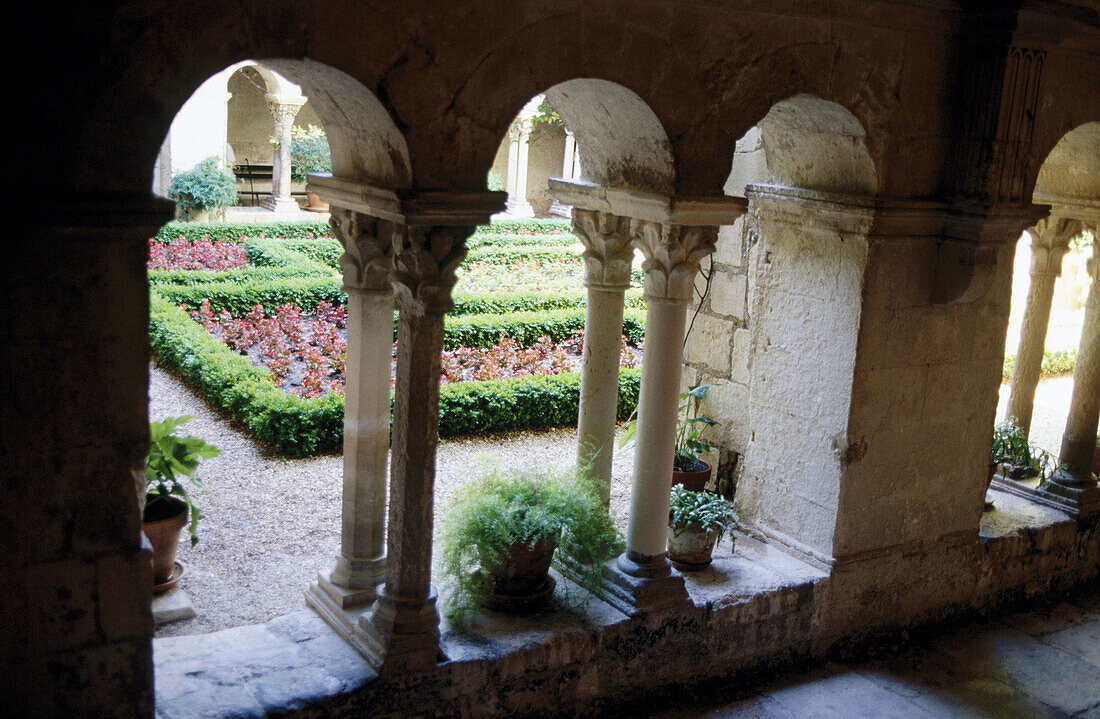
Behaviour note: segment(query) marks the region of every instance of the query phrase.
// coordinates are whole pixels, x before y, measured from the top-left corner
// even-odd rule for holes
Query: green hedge
[[[148,270],[148,281],[159,289],[165,286],[208,286],[222,284],[242,285],[247,284],[259,286],[291,278],[318,278],[318,270],[313,267],[291,266],[263,266],[238,268],[222,272],[175,270]],[[330,271],[326,270],[323,275],[333,282]]]
[[[571,231],[571,220],[563,219],[551,219],[547,218],[541,219],[530,218],[526,219],[502,220],[494,221],[487,225],[480,226],[475,234],[488,234],[492,233],[507,234],[543,234],[566,233]]]
[[[580,240],[574,235],[570,233],[564,234],[526,234],[492,233],[475,233],[467,240],[466,245],[469,249],[488,247],[503,247],[521,245],[536,245],[540,246],[565,247],[579,244]]]
[[[218,313],[225,309],[235,316],[247,314],[257,303],[262,306],[266,314],[270,314],[279,306],[290,303],[309,311],[322,300],[337,305],[346,305],[347,298],[339,279],[328,277],[286,277],[273,281],[267,278],[249,279],[242,282],[226,281],[186,285],[156,284],[153,290],[174,305],[182,304],[189,310],[197,310],[205,299],[209,299],[213,312]]]
[[[307,239],[331,234],[327,222],[301,222],[241,223],[199,223],[172,221],[160,228],[153,238],[157,242],[170,242],[181,236],[190,241],[202,239],[205,234],[212,241],[239,240],[242,236],[251,238],[255,237],[297,239]]]
[[[439,433],[441,437],[475,435],[492,432],[537,429],[564,426],[575,426],[578,413],[580,382],[580,373],[563,373],[559,375],[520,377],[504,380],[451,383],[441,387]],[[619,376],[618,418],[625,421],[632,413],[637,404],[640,382],[640,369],[622,369]]]
[[[480,314],[446,317],[444,332],[444,346],[449,349],[460,347],[491,347],[496,345],[501,335],[515,339],[520,346],[531,346],[542,336],[549,336],[552,341],[559,342],[569,338],[584,327],[585,308],[570,309],[535,312],[518,312],[504,315],[492,314]],[[636,345],[644,338],[645,311],[634,309],[624,311],[624,333],[630,342]]]
[[[329,268],[340,270],[339,259],[343,253],[343,248],[339,241],[331,238],[324,238],[320,239],[290,240],[285,242],[285,247],[293,251],[298,252],[312,260]]]
[[[524,260],[552,261],[564,259],[575,260],[580,260],[580,253],[567,246],[547,246],[526,244],[528,245],[496,246],[489,246],[473,248],[467,254],[462,265],[467,265],[475,263],[509,264]]]
[[[340,450],[342,443],[344,397],[331,393],[320,398],[306,399],[290,396],[277,387],[267,371],[257,367],[209,334],[170,303],[152,293],[150,300],[150,339],[153,350],[162,365],[178,372],[190,385],[203,393],[212,405],[246,429],[256,439],[292,456],[299,457]],[[440,391],[440,436],[454,436],[575,424],[579,399],[579,373],[569,373],[553,376],[522,377],[505,380],[447,384]],[[628,369],[620,371],[619,417],[625,419],[633,412],[638,396],[640,371]]]
[[[1073,349],[1061,351],[1055,351],[1045,350],[1040,371],[1041,376],[1065,374],[1073,373],[1075,369],[1077,351]],[[1015,357],[1007,354],[1004,360],[1002,370],[1002,383],[1008,383],[1011,379]]]
[[[587,300],[586,290],[582,289],[566,293],[535,292],[513,293],[488,293],[484,294],[456,292],[453,296],[455,308],[451,315],[457,316],[473,314],[527,312],[580,308],[585,307]],[[626,291],[624,305],[629,309],[637,309],[646,307],[641,290],[637,288],[632,288]]]

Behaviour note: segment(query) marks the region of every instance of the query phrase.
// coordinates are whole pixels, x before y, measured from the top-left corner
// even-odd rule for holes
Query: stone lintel
[[[1033,197],[1033,202],[1051,207],[1050,216],[1076,220],[1090,224],[1100,223],[1100,199],[1092,199],[1052,195],[1036,192]]]
[[[773,185],[759,185],[751,184],[746,187],[746,196],[752,202],[754,214],[762,220],[790,224],[802,227],[810,225],[845,234],[867,235],[871,228],[875,205],[872,198],[842,195]]]
[[[492,215],[504,210],[508,194],[504,192],[413,191],[388,189],[350,178],[336,177],[323,173],[308,175],[308,189],[334,206],[358,212],[379,219],[410,226],[475,226],[489,222]]]
[[[606,213],[633,219],[664,224],[691,226],[718,226],[731,224],[747,210],[747,199],[727,196],[705,197],[671,196],[624,188],[608,187],[584,181],[550,178],[549,189],[558,202],[578,208]]]

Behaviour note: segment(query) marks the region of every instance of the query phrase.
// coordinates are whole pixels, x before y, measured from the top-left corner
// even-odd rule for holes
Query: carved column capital
[[[267,95],[265,98],[267,106],[272,116],[278,129],[288,128],[292,125],[295,118],[298,113],[307,101],[305,97],[295,98],[288,98],[271,95]]]
[[[427,225],[398,226],[393,236],[394,267],[394,283],[399,310],[420,313],[444,314],[454,308],[451,292],[457,280],[455,272],[467,253],[464,241],[477,229],[471,226]]]
[[[633,252],[629,219],[604,212],[574,208],[572,212],[572,231],[581,241],[585,248],[582,254],[585,264],[585,285],[589,287],[625,290],[629,286]]]
[[[1062,269],[1062,259],[1068,250],[1070,240],[1081,232],[1082,226],[1078,220],[1055,216],[1040,219],[1028,232],[1032,239],[1031,244],[1032,257],[1030,271],[1032,277],[1059,277]]]
[[[375,291],[389,292],[392,285],[395,224],[356,211],[332,206],[329,223],[334,235],[345,249],[339,260],[343,273],[343,285],[346,290]]]
[[[691,299],[695,278],[702,258],[714,252],[717,238],[717,228],[712,226],[686,226],[631,219],[630,229],[635,245],[642,251],[645,258],[643,269],[645,274],[644,293],[647,298],[687,302]]]

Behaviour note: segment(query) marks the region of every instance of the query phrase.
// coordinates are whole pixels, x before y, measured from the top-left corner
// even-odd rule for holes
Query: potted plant
[[[698,414],[698,404],[705,396],[711,385],[706,384],[693,387],[678,396],[681,401],[677,413],[683,417],[677,423],[676,440],[672,471],[672,485],[680,484],[690,491],[702,491],[710,478],[712,466],[699,456],[711,450],[711,444],[701,437],[704,428],[719,424],[715,420]],[[637,427],[635,419],[630,419],[619,443],[620,449],[635,437]]]
[[[995,426],[990,458],[990,464],[994,469],[996,465],[1003,465],[1003,476],[1012,479],[1024,479],[1038,476],[1045,480],[1052,473],[1055,463],[1050,454],[1044,450],[1029,444],[1027,436],[1019,426],[1015,417],[1010,417]]]
[[[292,136],[291,149],[291,179],[302,185],[307,183],[309,173],[332,172],[331,152],[324,129],[311,124],[308,128],[295,127],[291,129]],[[306,188],[307,205],[304,210],[316,212],[327,212],[330,206]]]
[[[151,445],[146,460],[146,490],[143,514],[143,529],[153,547],[154,581],[158,588],[165,588],[176,581],[182,572],[176,560],[180,532],[187,524],[192,547],[198,542],[197,526],[203,514],[194,503],[182,478],[187,477],[192,485],[205,491],[201,479],[195,474],[200,460],[217,456],[221,451],[199,438],[192,436],[181,437],[175,433],[177,428],[191,420],[191,414],[179,417],[169,417],[159,422],[150,422]]]
[[[453,589],[444,604],[445,614],[454,626],[463,627],[473,612],[482,607],[520,613],[540,608],[554,591],[555,582],[548,572],[556,548],[561,545],[582,569],[581,583],[590,590],[601,582],[602,563],[621,550],[621,540],[603,504],[597,483],[578,470],[561,472],[539,471],[508,472],[489,464],[445,510],[442,559],[444,574],[450,578]]]
[[[671,562],[677,569],[693,571],[703,569],[711,563],[714,545],[721,539],[729,524],[736,516],[732,503],[716,494],[705,491],[691,491],[678,484],[671,488],[668,537],[668,555]]]
[[[168,198],[176,202],[181,219],[196,221],[210,220],[212,214],[224,214],[224,208],[237,204],[238,199],[236,179],[231,170],[220,166],[217,157],[209,157],[191,169],[175,175],[168,189]]]

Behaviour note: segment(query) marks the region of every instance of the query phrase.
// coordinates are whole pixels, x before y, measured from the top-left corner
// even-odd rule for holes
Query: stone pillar
[[[577,150],[575,136],[572,132],[566,129],[562,174],[561,179],[571,181],[580,177],[580,171],[579,156]],[[549,210],[549,214],[567,218],[571,216],[571,207],[555,198]]]
[[[299,210],[297,204],[291,197],[291,130],[295,116],[308,99],[304,97],[295,97],[289,98],[272,95],[266,95],[266,101],[274,120],[274,135],[279,141],[273,159],[272,193],[262,202],[262,206],[276,212],[288,212],[295,213]]]
[[[1030,270],[1030,285],[1026,302],[1019,344],[1015,357],[1011,381],[1011,392],[1006,417],[1015,417],[1026,434],[1030,431],[1035,392],[1039,379],[1055,284],[1061,273],[1062,260],[1068,248],[1069,240],[1081,231],[1078,221],[1052,217],[1041,220],[1030,230],[1032,258]]]
[[[611,214],[575,208],[573,212],[573,231],[584,243],[585,277],[587,300],[578,422],[578,465],[590,467],[593,475],[602,483],[603,499],[606,506],[610,501],[610,485],[618,395],[618,377],[623,318],[624,293],[629,286],[633,255],[628,220]]]
[[[686,317],[700,260],[714,251],[717,234],[715,227],[692,227],[633,219],[631,229],[634,240],[645,256],[644,292],[647,302],[646,336],[635,443],[635,464],[631,488],[631,501],[626,551],[615,563],[616,572],[611,578],[620,588],[634,611],[648,610],[677,603],[686,599],[682,576],[672,575],[665,555],[671,481]]]
[[[383,579],[385,561],[384,530],[387,468],[390,425],[390,378],[393,329],[393,308],[392,281],[394,224],[335,206],[329,223],[345,250],[340,260],[344,276],[344,287],[348,294],[346,382],[341,550],[329,575],[322,574],[307,596],[307,601],[323,615],[344,625],[344,632],[350,631],[353,621],[342,617],[343,611],[373,603]]]
[[[511,215],[523,217],[532,217],[534,213],[533,209],[527,199],[527,182],[530,129],[528,120],[521,117],[509,128],[509,141],[508,168],[506,182],[506,190],[508,194],[506,212]]]
[[[1095,235],[1100,225],[1091,225],[1094,239],[1088,269],[1091,283],[1085,309],[1085,315],[1077,357],[1069,413],[1059,456],[1059,466],[1052,479],[1045,487],[1048,492],[1072,500],[1078,515],[1083,516],[1100,512],[1100,488],[1091,467],[1100,416],[1100,242]]]

